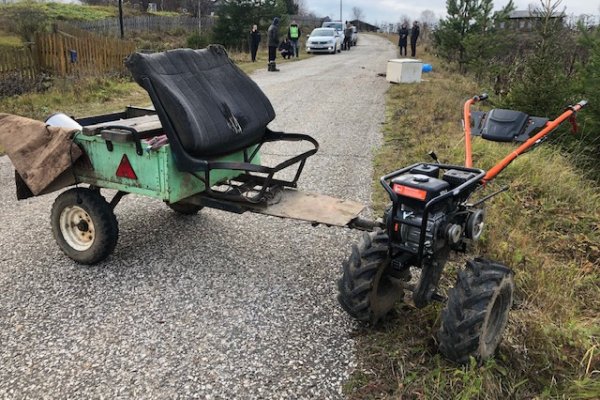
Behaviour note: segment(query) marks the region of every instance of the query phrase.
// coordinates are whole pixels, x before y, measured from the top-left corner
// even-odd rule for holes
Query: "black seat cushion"
[[[210,46],[203,50],[180,49],[152,54],[133,53],[125,62],[136,81],[149,92],[163,124],[170,141],[177,140],[179,144],[172,149],[187,152],[186,157],[207,158],[231,153],[261,141],[267,126],[275,117],[275,113],[269,100],[256,83],[252,80],[231,61],[222,46]],[[165,124],[165,119],[169,120],[173,132],[169,132],[169,124]],[[152,88],[147,87],[149,82]]]
[[[523,112],[503,109],[493,109],[487,113],[482,131],[482,136],[484,139],[501,142],[509,142],[513,140],[524,132],[529,120],[529,116]]]

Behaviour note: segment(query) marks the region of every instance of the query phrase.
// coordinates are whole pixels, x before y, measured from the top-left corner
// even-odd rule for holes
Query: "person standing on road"
[[[288,37],[290,41],[293,51],[294,56],[297,58],[299,57],[299,39],[301,35],[301,31],[299,27],[296,22],[297,21],[292,21],[288,30]]]
[[[398,32],[399,38],[399,44],[398,42],[399,50],[399,55],[402,56],[407,56],[407,45],[408,41],[409,31],[407,27],[407,23],[402,23],[401,27]]]
[[[413,26],[411,30],[411,35],[410,39],[411,43],[411,57],[416,57],[416,45],[420,32],[420,28],[418,22],[419,21],[414,21]]]
[[[280,70],[276,68],[276,56],[277,50],[279,43],[279,24],[280,20],[279,17],[275,17],[271,25],[269,26],[268,31],[268,71],[274,72]]]
[[[350,50],[353,30],[352,32],[352,26],[347,20],[346,23],[344,33],[344,39],[342,49],[346,50]]]
[[[250,33],[249,43],[250,41],[251,58],[252,62],[255,62],[256,60],[257,51],[261,40],[261,36],[260,32],[259,32],[256,24],[252,26]]]

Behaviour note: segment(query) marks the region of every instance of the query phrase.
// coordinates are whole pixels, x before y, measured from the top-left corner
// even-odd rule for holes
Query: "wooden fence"
[[[36,61],[34,55],[34,53],[30,47],[16,48],[8,48],[2,47],[0,50],[0,76],[4,76],[8,75],[13,76],[17,75],[26,80],[33,80],[36,76]]]
[[[133,31],[142,32],[166,32],[178,29],[183,29],[191,31],[200,29],[200,19],[188,16],[156,16],[146,15],[146,16],[124,17],[124,26],[125,36],[127,36],[127,32]],[[70,24],[84,30],[104,35],[119,36],[120,32],[119,22],[118,18],[108,18],[106,19],[91,21],[70,22]],[[207,16],[201,18],[201,22],[202,30],[208,29],[212,29],[215,20],[214,17]]]
[[[24,93],[38,88],[43,82],[45,74],[59,77],[101,75],[114,72],[119,73],[125,71],[124,60],[128,55],[135,51],[135,43],[131,41],[124,41],[111,37],[95,35],[75,28],[54,26],[53,33],[36,35],[34,44],[21,48],[0,47],[0,97]]]
[[[123,60],[135,50],[135,42],[127,41],[93,35],[80,35],[74,36],[65,32],[59,31],[51,34],[37,34],[35,44],[36,54],[39,69],[60,76],[79,74],[93,75],[114,72],[120,72],[124,70]]]

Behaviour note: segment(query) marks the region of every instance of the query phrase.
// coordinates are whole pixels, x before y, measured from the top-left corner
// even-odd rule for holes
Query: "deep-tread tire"
[[[338,281],[338,300],[344,310],[354,318],[361,321],[375,324],[392,309],[394,305],[403,295],[401,281],[390,276],[390,258],[388,252],[388,236],[386,232],[379,230],[371,233],[365,233],[357,245],[353,245],[351,255],[343,264],[343,275]]]
[[[198,213],[203,207],[198,205],[187,203],[178,202],[172,203],[166,202],[167,206],[177,213],[184,215],[194,215]]]
[[[477,258],[466,263],[466,268],[458,273],[456,285],[449,291],[448,302],[441,315],[441,325],[438,335],[439,348],[442,354],[450,360],[460,364],[465,364],[469,362],[470,357],[474,357],[477,362],[481,363],[494,354],[501,340],[508,321],[508,316],[513,300],[514,284],[513,273],[507,266],[491,261]]]
[[[82,188],[72,188],[60,194],[56,199],[52,207],[51,216],[51,226],[54,237],[61,250],[69,257],[78,263],[87,264],[95,264],[105,259],[113,252],[118,240],[118,223],[115,215],[111,207],[98,191]],[[75,225],[75,221],[85,221],[80,224]]]

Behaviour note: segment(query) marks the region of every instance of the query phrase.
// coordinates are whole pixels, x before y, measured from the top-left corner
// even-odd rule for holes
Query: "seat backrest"
[[[482,131],[482,137],[488,140],[502,142],[509,142],[520,136],[525,131],[529,118],[528,114],[518,111],[502,109],[492,109],[487,113]]]
[[[148,91],[171,142],[177,141],[178,146],[172,146],[173,150],[180,149],[195,158],[209,158],[231,153],[259,142],[265,134],[266,126],[275,118],[275,113],[269,100],[255,82],[251,79],[231,61],[223,47],[212,45],[203,50],[180,49],[151,54],[133,53],[126,61],[126,65],[137,82]]]

